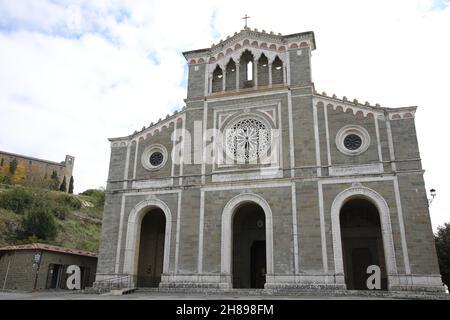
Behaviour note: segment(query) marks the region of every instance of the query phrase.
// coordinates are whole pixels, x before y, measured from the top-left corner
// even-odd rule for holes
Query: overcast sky
[[[67,153],[75,156],[75,192],[106,185],[110,148],[107,138],[125,136],[183,107],[186,94],[187,69],[182,51],[208,47],[243,28],[243,14],[250,14],[249,27],[287,34],[308,31],[315,31],[317,49],[313,54],[313,80],[318,91],[389,107],[418,106],[416,124],[427,189],[436,188],[437,196],[431,206],[431,217],[434,228],[450,220],[449,148],[450,106],[450,0],[298,1],[228,1],[68,0],[0,0],[0,150],[62,162]]]

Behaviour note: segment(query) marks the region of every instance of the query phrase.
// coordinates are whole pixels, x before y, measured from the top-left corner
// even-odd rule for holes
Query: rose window
[[[266,154],[270,146],[270,134],[268,129],[264,123],[256,119],[244,119],[237,122],[226,130],[226,150],[229,156],[233,157],[236,161],[252,161],[257,159],[261,156]]]

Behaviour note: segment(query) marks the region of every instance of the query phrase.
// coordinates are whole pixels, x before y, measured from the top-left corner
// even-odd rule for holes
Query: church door
[[[266,246],[265,241],[254,241],[251,247],[251,288],[264,288],[265,281],[266,267]]]
[[[369,201],[364,199],[354,199],[347,202],[342,208],[340,214],[340,221],[343,253],[345,280],[348,290],[368,290],[367,285],[367,280],[371,274],[367,274],[367,268],[372,265],[380,266],[381,274],[381,290],[387,290],[387,276],[385,264],[385,259],[382,235],[378,209]]]
[[[265,215],[263,209],[258,205],[254,203],[246,203],[239,207],[234,214],[233,223],[233,288],[264,288],[266,271],[266,248],[265,225]]]
[[[146,213],[142,221],[141,228],[139,252],[138,274],[137,285],[139,287],[158,287],[161,280],[161,276],[163,269],[164,248],[165,234],[165,228],[166,220],[163,211],[159,209],[154,209]]]

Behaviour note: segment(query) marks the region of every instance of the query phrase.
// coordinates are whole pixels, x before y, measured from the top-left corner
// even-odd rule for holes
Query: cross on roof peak
[[[242,19],[245,20],[245,27],[243,28],[247,29],[247,25],[248,19],[251,17],[246,14],[245,15]]]

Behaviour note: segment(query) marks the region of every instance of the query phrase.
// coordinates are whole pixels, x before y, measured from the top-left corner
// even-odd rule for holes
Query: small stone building
[[[34,244],[11,246],[0,248],[0,289],[11,290],[29,291],[51,289],[66,289],[66,282],[68,275],[66,272],[68,266],[73,265],[79,266],[81,271],[81,288],[91,287],[94,281],[97,264],[97,254],[86,251],[60,247],[44,244],[35,243]]]
[[[443,291],[432,231],[415,126],[416,106],[393,108],[316,92],[312,77],[311,56],[316,47],[314,32],[280,35],[246,28],[208,48],[184,52],[188,67],[186,108],[128,136],[111,139],[111,154],[96,281],[100,284],[105,279],[129,277],[129,281],[139,287],[200,288],[332,289],[367,289],[367,270],[376,265],[381,275],[381,290]]]
[[[10,163],[15,160],[16,162],[16,175],[19,175],[17,183],[25,182],[32,185],[40,186],[42,181],[50,179],[54,170],[56,172],[60,183],[66,178],[66,185],[68,190],[70,180],[73,175],[75,157],[70,155],[66,155],[65,160],[61,162],[57,162],[11,153],[0,150],[0,175],[8,175]]]

